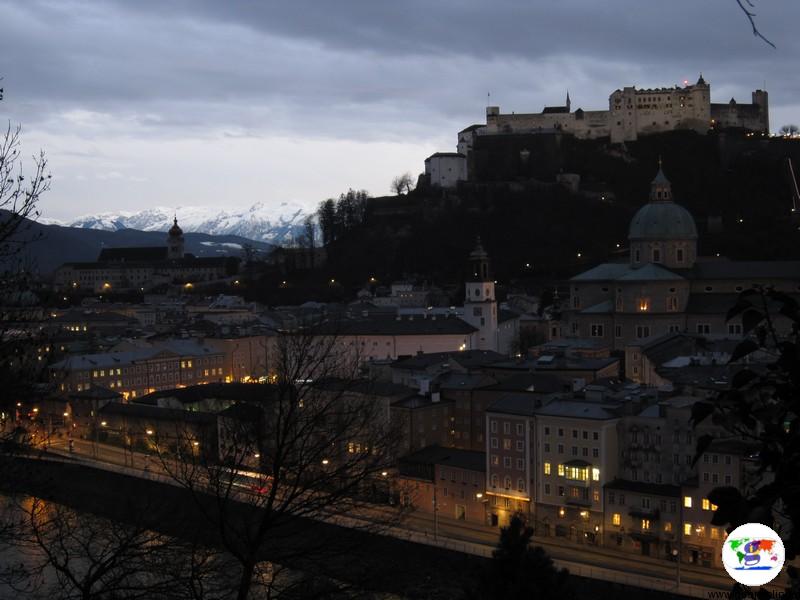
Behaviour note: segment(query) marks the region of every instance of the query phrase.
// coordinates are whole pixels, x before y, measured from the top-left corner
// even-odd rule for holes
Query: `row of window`
[[[569,486],[569,497],[573,499],[589,501],[589,488],[583,487]],[[591,500],[596,503],[600,503],[600,493],[599,489],[592,489],[591,494]],[[556,489],[558,497],[566,497],[567,493],[565,486],[559,485]],[[544,487],[544,494],[548,496],[552,495],[552,491],[551,484],[545,482]],[[564,516],[562,508],[559,512],[560,516]]]
[[[512,431],[511,423],[507,421],[503,423],[503,433],[506,435],[510,435]],[[516,435],[520,436],[524,435],[524,423],[516,423],[515,432],[516,430]],[[490,427],[491,433],[497,433],[498,429],[498,420],[490,420]]]
[[[516,470],[525,470],[525,461],[521,458],[516,458]],[[512,458],[507,456],[503,458],[503,464],[504,468],[508,469],[512,468]],[[495,454],[491,456],[491,464],[494,466],[499,466],[500,462],[499,461],[500,457]]]
[[[526,488],[525,480],[522,478],[517,478],[517,491],[521,492],[525,492]],[[503,484],[503,488],[506,490],[512,490],[512,481],[511,477],[505,476]],[[499,482],[499,478],[496,474],[491,476],[491,485],[494,489],[498,488]]]
[[[596,431],[592,432],[585,430],[571,429],[571,435],[573,439],[579,439],[588,440],[589,438],[589,434],[591,433],[592,440],[597,441],[599,440],[599,432]],[[557,437],[564,437],[566,431],[562,428],[557,428]],[[543,430],[545,436],[551,435],[551,429],[549,426],[545,426]]]
[[[586,482],[589,481],[590,473],[590,467],[586,466],[585,467],[569,466],[562,464],[557,464],[557,476],[564,477],[569,480],[574,480]],[[600,481],[600,470],[596,467],[591,467],[591,481]],[[552,466],[550,462],[543,463],[543,471],[545,475],[552,475]]]
[[[512,440],[508,439],[503,439],[503,450],[512,450]],[[516,451],[520,452],[524,451],[524,440],[516,440]],[[490,440],[490,445],[492,449],[497,449],[499,444],[498,439],[499,438],[493,437]]]
[[[585,457],[589,457],[589,448],[585,447],[581,447],[581,456]],[[599,458],[599,448],[591,448],[592,458]],[[563,444],[557,444],[557,454],[564,454],[565,449]],[[579,455],[577,446],[571,446],[571,455],[576,457]],[[551,446],[549,442],[544,442],[544,452],[551,452]]]

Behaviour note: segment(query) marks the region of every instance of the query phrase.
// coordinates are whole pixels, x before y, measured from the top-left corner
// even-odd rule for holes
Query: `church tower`
[[[184,258],[184,238],[182,229],[178,225],[176,216],[175,215],[173,226],[168,230],[167,245],[167,257],[169,260],[180,259]]]
[[[478,338],[477,349],[498,351],[498,323],[497,304],[495,294],[495,285],[491,275],[489,258],[478,237],[476,248],[470,254],[469,258],[470,266],[470,274],[465,284],[466,292],[464,307],[464,320],[479,330],[476,334]]]

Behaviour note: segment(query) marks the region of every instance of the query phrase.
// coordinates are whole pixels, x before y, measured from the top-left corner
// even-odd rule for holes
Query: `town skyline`
[[[609,93],[622,86],[661,87],[695,81],[700,71],[711,84],[714,101],[725,102],[732,96],[746,103],[753,88],[769,90],[773,132],[797,115],[795,84],[786,76],[797,42],[791,37],[791,9],[759,8],[759,27],[778,46],[777,50],[750,35],[749,25],[739,10],[682,5],[633,11],[633,4],[621,2],[615,12],[573,2],[548,14],[509,6],[515,33],[528,23],[537,36],[497,35],[485,31],[493,16],[478,6],[457,16],[459,34],[451,34],[441,9],[386,8],[363,12],[354,2],[332,10],[316,7],[310,19],[298,19],[292,8],[248,12],[237,5],[223,16],[210,4],[178,4],[169,8],[113,3],[101,7],[79,2],[62,5],[6,2],[0,9],[10,29],[0,61],[4,89],[3,116],[24,126],[25,154],[44,148],[50,160],[54,186],[39,208],[45,218],[66,220],[87,214],[139,210],[152,206],[219,206],[243,209],[260,201],[277,209],[285,201],[313,211],[320,201],[354,187],[378,196],[388,194],[392,177],[407,171],[414,176],[423,171],[423,160],[435,150],[455,150],[455,131],[484,119],[485,104],[498,104],[508,111],[539,112],[543,106],[561,103],[568,89],[574,108],[592,109],[606,107]],[[575,27],[574,12],[607,27],[559,39],[548,31]],[[203,46],[217,48],[215,55],[200,51]],[[62,26],[55,33],[46,25],[57,22]],[[633,15],[620,22],[614,14]]]

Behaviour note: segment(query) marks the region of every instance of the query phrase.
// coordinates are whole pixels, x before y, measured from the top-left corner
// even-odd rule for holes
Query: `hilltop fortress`
[[[639,136],[676,130],[690,130],[705,134],[711,129],[735,128],[757,133],[769,133],[768,91],[758,89],[752,92],[752,104],[738,103],[732,98],[728,103],[711,103],[711,85],[701,75],[695,84],[653,89],[638,89],[633,85],[610,93],[608,110],[572,110],[569,93],[564,106],[546,106],[541,113],[502,113],[499,106],[487,106],[486,111],[486,123],[473,125],[459,132],[456,153],[437,153],[425,160],[426,172],[432,184],[442,187],[454,187],[459,180],[466,179],[467,157],[477,136],[488,135],[551,133],[571,134],[580,139],[609,138],[613,144],[637,140]]]
[[[608,110],[586,111],[580,108],[572,112],[568,93],[565,106],[545,107],[541,113],[529,114],[503,114],[497,106],[487,106],[485,133],[529,133],[539,131],[561,131],[585,139],[609,137],[613,143],[636,140],[639,135],[683,129],[705,133],[711,128],[740,128],[756,132],[769,132],[768,93],[762,90],[753,91],[751,104],[739,104],[734,99],[722,104],[711,102],[711,87],[701,75],[696,84],[680,87],[649,89],[637,89],[633,86],[615,90],[610,96]]]

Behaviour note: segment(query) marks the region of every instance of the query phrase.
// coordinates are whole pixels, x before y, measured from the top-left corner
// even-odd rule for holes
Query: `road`
[[[708,568],[685,564],[681,564],[681,584],[679,590],[676,584],[676,564],[651,557],[633,555],[603,547],[578,544],[562,538],[534,537],[534,543],[543,547],[558,566],[567,568],[576,575],[676,593],[687,596],[709,598],[709,592],[731,590],[732,581],[722,568]],[[497,528],[438,516],[438,534],[434,536],[433,515],[417,511],[407,516],[399,526],[384,528],[380,533],[415,542],[489,557],[497,542],[498,534]],[[105,444],[79,439],[73,440],[73,452],[69,452],[68,441],[63,439],[51,443],[49,452],[69,457],[87,464],[119,472],[175,484],[158,457]],[[320,515],[319,518],[345,526],[362,527],[366,524],[385,520],[380,517],[392,508],[375,506],[356,515]],[[248,492],[241,490],[238,500],[253,501]],[[775,591],[781,590],[785,580],[781,580]]]

